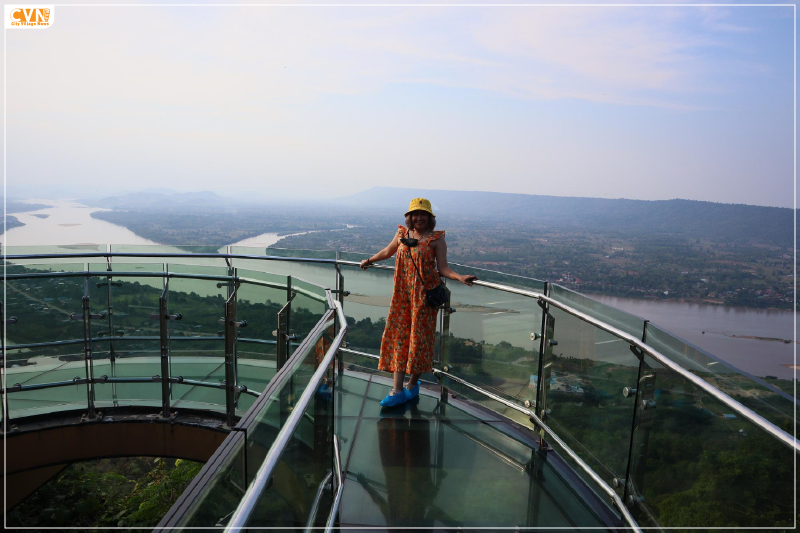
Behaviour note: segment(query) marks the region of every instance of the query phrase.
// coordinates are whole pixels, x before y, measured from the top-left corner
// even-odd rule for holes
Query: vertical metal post
[[[632,426],[631,438],[625,487],[623,495],[623,502],[631,510],[635,509],[633,504],[637,501],[634,491],[640,495],[644,489],[645,461],[648,453],[649,435],[654,416],[654,411],[649,409],[645,410],[642,406],[651,404],[655,397],[655,373],[649,370],[644,361],[644,353],[640,361],[636,395],[635,395],[634,418]],[[649,320],[645,320],[643,328],[642,341],[646,343]]]
[[[637,354],[639,361],[637,376],[637,391],[634,397],[634,402],[632,413],[631,430],[629,442],[629,451],[627,460],[626,471],[623,481],[623,501],[624,503],[629,491],[631,473],[636,431],[636,421],[638,410],[637,406],[639,393],[638,390],[638,384],[641,379],[644,368],[643,355]],[[646,330],[648,321],[645,321],[643,326],[642,341],[646,343]]]
[[[163,270],[164,274],[163,281],[163,293],[166,297],[165,320],[169,321],[172,318],[169,314],[169,263],[163,263]],[[167,376],[172,376],[171,356],[170,338],[169,326],[167,324],[166,333],[166,343],[168,352],[167,359],[167,365],[168,369]],[[169,391],[168,399],[171,403],[172,395],[172,383],[169,381],[167,386]]]
[[[331,443],[332,448],[331,452],[334,456],[333,465],[336,469],[336,462],[335,456],[338,452],[338,448],[335,443],[337,432],[342,430],[336,426],[341,424],[341,420],[337,419],[343,412],[343,394],[336,394],[337,378],[339,386],[343,384],[344,367],[343,354],[340,350],[336,355],[336,370],[328,384],[335,400],[331,405],[333,411],[332,415],[333,419],[333,430],[334,436]],[[344,312],[344,306],[345,288],[344,279],[339,262],[341,259],[341,253],[338,249],[336,252],[336,265],[335,263],[337,299]],[[338,313],[334,313],[334,337],[337,335],[342,327],[346,327],[346,324],[340,324]],[[335,475],[333,479],[338,479]]]
[[[168,278],[165,278],[165,285],[159,300],[159,314],[160,348],[161,384],[162,410],[162,416],[167,419],[170,415],[171,399],[170,380],[169,341]]]
[[[234,361],[236,356],[236,337],[237,333],[236,302],[236,290],[226,301],[225,310],[225,326],[224,330],[225,340],[225,363],[224,361],[225,372],[226,419],[229,427],[235,426],[235,400],[236,384],[237,384]]]
[[[4,433],[8,431],[8,427],[7,423],[9,419],[8,398],[7,378],[6,367],[6,357],[5,346],[6,342],[5,333],[5,319],[4,306],[2,301],[0,301],[0,356],[2,359],[0,363],[2,366],[2,382],[0,385],[3,389],[2,405],[3,427],[3,431]]]
[[[227,287],[227,296],[226,301],[233,296],[238,299],[238,285],[236,285],[234,280],[236,279],[238,272],[237,268],[233,267],[228,267],[228,275],[230,278]],[[234,353],[233,364],[234,375],[237,380],[233,385],[238,385],[238,353]],[[228,245],[227,250],[228,254],[230,254],[230,248]],[[238,329],[236,333],[238,340]]]
[[[527,512],[526,527],[531,528],[536,528],[540,523],[540,518],[542,514],[541,501],[543,490],[540,485],[544,480],[544,465],[547,460],[547,455],[541,447],[538,451],[531,448],[531,459],[527,466],[529,481],[528,507]]]
[[[549,305],[545,302],[540,301],[539,304],[542,309],[542,318],[540,338],[539,357],[539,363],[537,373],[537,384],[536,403],[535,407],[537,414],[542,421],[545,421],[546,399],[546,390],[545,385],[549,380],[549,371],[547,378],[545,377],[546,369],[549,368],[545,363],[548,341],[552,335],[552,326],[549,314]],[[540,433],[540,448],[543,449],[547,447],[544,437],[543,429]],[[550,282],[545,282],[543,291],[546,297],[550,295]]]
[[[110,376],[115,378],[115,359],[116,361],[114,342],[113,317],[112,287],[113,279],[110,275],[106,277],[107,294],[108,322],[109,350]],[[114,407],[118,406],[116,391],[116,382],[111,382],[112,400]],[[111,273],[112,269],[109,255],[107,258],[107,271]],[[110,254],[110,245],[107,245],[107,250]]]
[[[292,277],[287,275],[287,294],[286,301],[290,304],[286,308],[285,327],[286,337],[285,335],[286,350],[287,358],[292,352],[290,344],[291,320],[291,303],[293,299],[292,288]]]
[[[281,369],[288,359],[288,340],[287,325],[288,310],[291,305],[291,301],[289,301],[281,308],[277,314],[276,345],[276,371]]]
[[[337,298],[343,310],[344,310],[344,301],[345,293],[344,295],[345,288],[344,277],[341,271],[340,265],[337,263],[340,259],[340,251],[336,251],[336,258],[337,262],[336,267],[336,280]],[[340,377],[344,372],[343,358],[340,352],[337,356],[337,363],[338,367],[337,371]],[[340,328],[345,326],[347,324],[339,324],[338,313],[335,313],[335,333],[338,334]]]
[[[82,301],[84,332],[84,357],[87,382],[87,396],[88,418],[91,419],[95,418],[94,391],[94,383],[92,353],[91,312],[89,292],[89,276],[87,275],[84,280],[85,284]],[[88,264],[85,266],[87,273],[89,269]]]
[[[449,353],[450,341],[450,325],[451,303],[451,292],[446,290],[447,299],[441,312],[440,329],[440,353],[442,368],[447,373],[450,369]],[[443,405],[448,402],[449,390],[444,384],[444,377],[440,383],[440,401]]]

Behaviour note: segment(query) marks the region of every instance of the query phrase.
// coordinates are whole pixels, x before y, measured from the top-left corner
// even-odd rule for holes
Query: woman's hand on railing
[[[474,275],[460,275],[458,278],[459,281],[469,286],[472,286],[474,281],[476,281],[479,279]]]
[[[361,261],[360,268],[364,270],[366,270],[368,267],[372,265],[371,258],[369,259],[365,259]]]

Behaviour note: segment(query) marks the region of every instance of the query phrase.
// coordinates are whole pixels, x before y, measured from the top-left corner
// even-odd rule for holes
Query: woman
[[[478,278],[471,275],[459,275],[448,266],[446,255],[445,231],[434,231],[436,220],[429,201],[420,197],[411,201],[408,211],[405,215],[406,226],[398,226],[398,230],[390,244],[380,252],[361,262],[361,268],[366,269],[373,263],[389,258],[397,253],[392,299],[382,339],[378,369],[394,373],[393,389],[381,402],[381,406],[396,406],[419,395],[418,379],[421,373],[432,371],[435,325],[438,309],[427,305],[425,292],[440,285],[440,276],[470,285]],[[409,382],[404,390],[403,383],[406,372],[410,374]]]

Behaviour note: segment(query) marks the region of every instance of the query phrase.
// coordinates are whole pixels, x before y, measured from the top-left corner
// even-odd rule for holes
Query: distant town
[[[274,247],[373,253],[383,248],[391,239],[402,220],[407,198],[424,194],[430,196],[438,211],[438,229],[446,229],[450,262],[555,282],[579,292],[648,299],[681,301],[738,307],[791,309],[795,303],[794,284],[793,214],[791,209],[677,200],[657,202],[548,197],[510,194],[375,188],[325,204],[247,205],[210,193],[179,193],[161,189],[95,199],[82,199],[83,204],[105,208],[91,216],[129,229],[140,236],[162,244],[221,246],[271,231],[285,236]],[[12,214],[39,209],[45,206],[9,199],[6,220],[9,229],[18,223]]]

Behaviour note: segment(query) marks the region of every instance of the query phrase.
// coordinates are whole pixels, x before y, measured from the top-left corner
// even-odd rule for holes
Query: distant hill
[[[79,200],[79,202],[89,206],[120,210],[158,210],[196,208],[227,207],[234,205],[233,200],[218,195],[210,191],[192,192],[182,193],[168,189],[156,188],[151,188],[142,191],[129,193],[117,196],[112,196],[100,199],[91,199]]]
[[[488,192],[432,190],[380,187],[374,187],[365,191],[336,200],[339,206],[404,212],[411,198],[421,196],[430,199],[437,214],[457,219],[470,218],[517,220],[545,226],[595,228],[607,232],[678,234],[693,238],[710,238],[770,244],[793,247],[793,209],[676,199],[660,201],[566,197]]]
[[[5,218],[5,225],[8,230],[18,227],[25,226],[25,224],[21,222],[14,216],[7,215]],[[3,226],[0,226],[0,234],[4,234],[4,230]]]
[[[6,202],[6,214],[34,211],[50,207],[50,205],[32,203],[9,197]],[[3,197],[0,197],[0,205],[2,205]],[[25,224],[19,223],[20,226]]]

